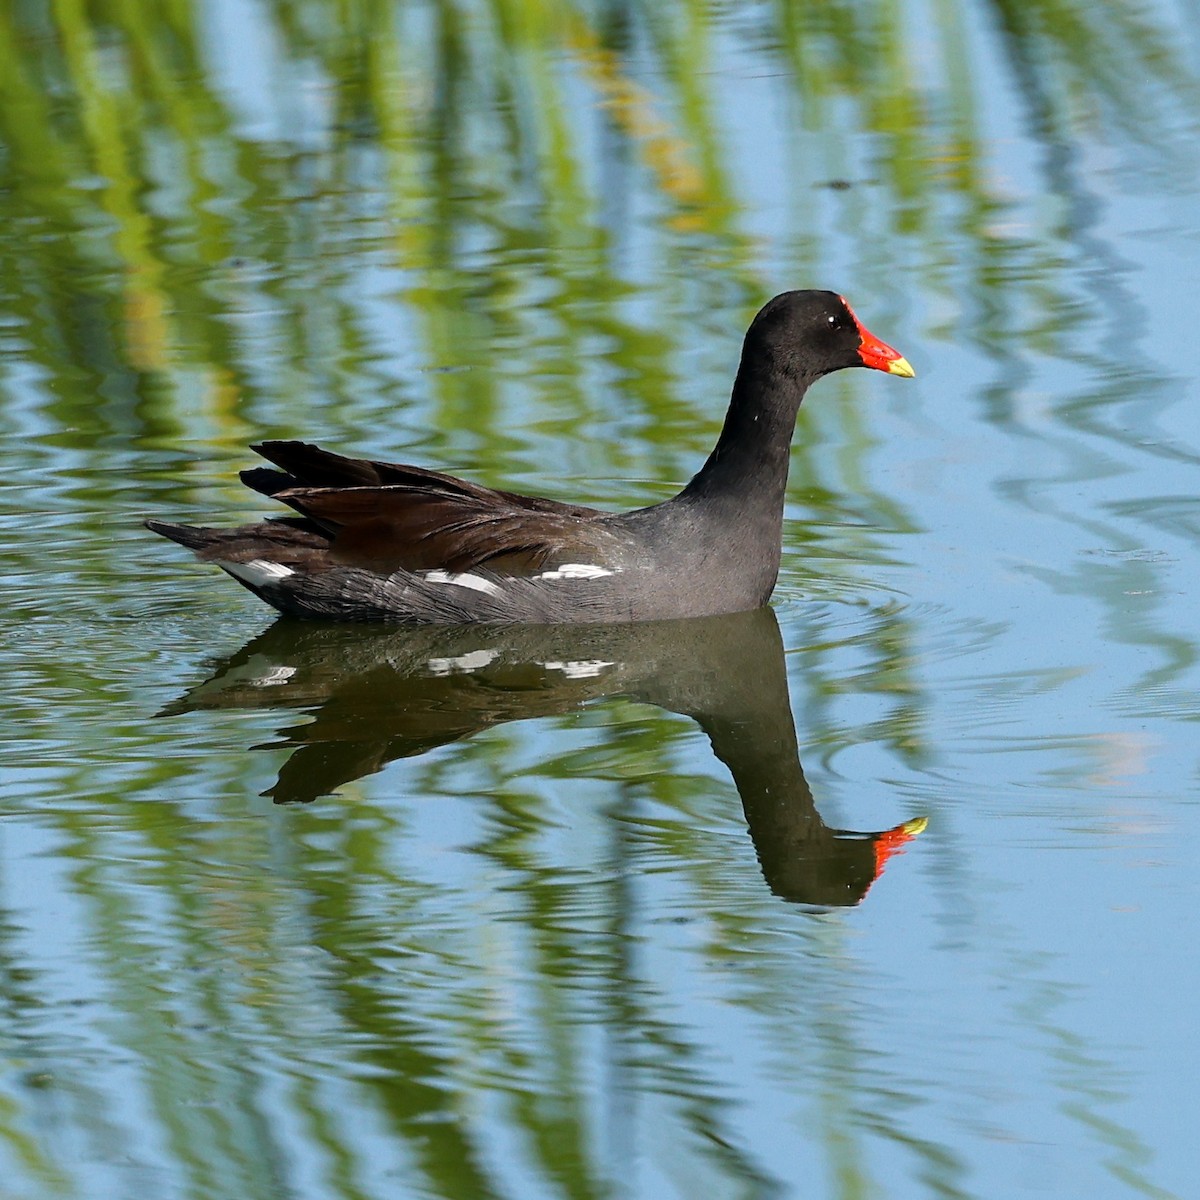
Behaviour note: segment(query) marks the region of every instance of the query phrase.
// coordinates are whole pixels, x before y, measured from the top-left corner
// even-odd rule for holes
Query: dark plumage
[[[345,457],[299,441],[270,441],[253,448],[279,469],[254,468],[240,476],[248,486],[293,508],[300,515],[226,530],[147,521],[147,527],[192,549],[202,561],[214,562],[282,612],[301,616],[449,624],[479,622],[549,623],[663,619],[748,610],[766,604],[778,574],[789,447],[797,411],[807,389],[818,377],[846,367],[867,366],[911,377],[908,361],[865,331],[841,296],[820,290],[778,295],[759,312],[748,331],[722,434],[705,464],[679,495],[659,505],[618,514],[500,491],[423,468]]]

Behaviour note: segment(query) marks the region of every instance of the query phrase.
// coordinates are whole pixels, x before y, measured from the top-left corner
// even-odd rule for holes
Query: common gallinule
[[[260,598],[285,613],[308,617],[438,624],[607,622],[701,616],[755,609],[768,602],[781,560],[782,520],[791,439],[800,402],[813,381],[837,369],[866,366],[910,378],[914,373],[905,357],[867,332],[841,295],[808,289],[779,294],[758,312],[747,333],[722,433],[703,467],[678,495],[658,505],[618,514],[500,491],[419,467],[349,458],[297,441],[268,441],[252,448],[280,469],[256,468],[240,474],[247,486],[290,506],[300,514],[228,530],[149,521],[147,526],[222,568]]]

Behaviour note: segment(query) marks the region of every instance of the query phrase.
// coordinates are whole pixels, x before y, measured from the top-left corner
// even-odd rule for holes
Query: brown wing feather
[[[346,457],[300,441],[268,441],[252,447],[280,470],[260,468],[242,473],[246,484],[291,506],[332,538],[331,557],[338,562],[377,571],[437,569],[464,571],[483,566],[506,573],[528,573],[556,561],[602,561],[620,549],[616,538],[598,522],[606,515],[595,509],[496,490],[435,471],[409,465]]]
[[[249,485],[269,495],[298,488],[374,488],[396,486],[444,496],[472,499],[485,506],[501,505],[538,513],[549,513],[590,519],[604,514],[593,508],[493,489],[447,474],[412,465],[346,457],[300,441],[268,441],[252,446],[254,450],[281,469],[282,475],[263,471],[242,473]],[[275,478],[271,490],[267,490],[271,475]]]
[[[485,499],[395,485],[379,487],[291,488],[274,495],[327,531],[332,538],[331,556],[338,562],[381,572],[432,569],[466,571],[481,567],[513,574],[527,573],[563,560],[604,563],[621,550],[619,540],[597,520],[603,515],[595,510],[563,512],[534,511],[509,502],[501,493],[491,492]]]

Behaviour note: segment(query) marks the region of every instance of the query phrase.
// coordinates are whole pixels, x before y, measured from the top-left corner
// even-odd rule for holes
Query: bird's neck
[[[799,407],[811,380],[753,369],[742,363],[735,381],[731,401],[720,437],[704,465],[681,494],[693,502],[709,503],[734,502],[740,507],[750,504],[763,513],[778,513],[781,520],[790,456],[790,444]]]

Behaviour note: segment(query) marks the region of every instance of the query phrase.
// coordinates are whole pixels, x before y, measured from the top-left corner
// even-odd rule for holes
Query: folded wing
[[[247,485],[290,506],[330,539],[328,554],[333,563],[384,573],[441,569],[460,573],[480,568],[504,574],[530,574],[565,561],[602,563],[620,556],[620,541],[606,524],[606,514],[594,509],[500,491],[419,467],[343,457],[303,442],[270,441],[253,448],[280,469],[258,468],[241,473]]]

